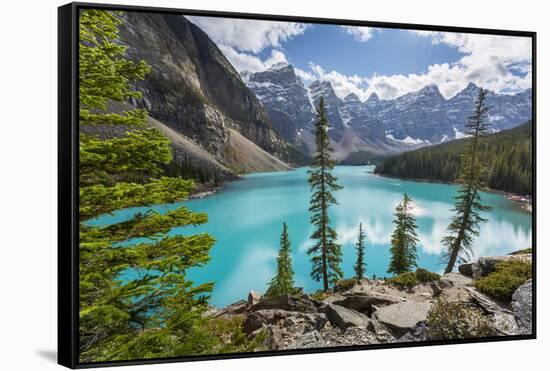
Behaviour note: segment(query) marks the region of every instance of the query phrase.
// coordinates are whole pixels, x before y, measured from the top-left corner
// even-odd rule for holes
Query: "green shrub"
[[[484,316],[480,310],[469,307],[459,301],[450,301],[442,299],[438,299],[433,305],[428,314],[427,319],[427,333],[430,340],[447,340],[488,337],[497,335],[494,325],[488,317]]]
[[[266,331],[259,331],[255,337],[249,339],[243,329],[243,318],[238,317],[232,318],[214,318],[207,321],[204,331],[212,337],[212,347],[204,353],[208,354],[231,353],[246,352],[262,350],[266,350],[264,342],[267,336]]]
[[[418,268],[415,273],[416,279],[420,282],[425,283],[430,282],[437,281],[440,279],[440,275],[436,273],[432,272],[429,271],[423,268]]]
[[[322,301],[326,299],[328,295],[324,291],[320,290],[319,290],[309,295],[314,299],[320,301]]]
[[[412,289],[415,285],[419,284],[416,276],[415,273],[411,272],[406,272],[401,274],[400,274],[389,279],[386,281],[389,283],[396,286],[401,289]]]
[[[339,292],[346,291],[350,289],[357,283],[357,279],[341,279],[336,282],[334,286],[334,290],[335,292]]]
[[[522,250],[521,250],[516,253],[525,254],[532,254],[532,248],[527,248]]]
[[[513,293],[532,276],[531,267],[531,263],[529,262],[518,259],[514,259],[503,262],[497,264],[495,271],[475,281],[475,287],[481,292],[492,297],[500,300],[511,301]]]

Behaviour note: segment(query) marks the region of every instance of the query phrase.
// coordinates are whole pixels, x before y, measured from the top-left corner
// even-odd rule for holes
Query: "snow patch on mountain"
[[[393,134],[386,134],[386,137],[394,141],[404,143],[417,145],[424,144],[431,144],[431,142],[427,140],[422,140],[417,138],[415,139],[408,136],[402,139],[398,139],[393,136]]]

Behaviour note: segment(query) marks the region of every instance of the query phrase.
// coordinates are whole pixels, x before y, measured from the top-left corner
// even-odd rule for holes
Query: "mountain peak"
[[[368,97],[367,102],[375,102],[380,100],[380,99],[376,92],[374,92]]]
[[[360,100],[356,94],[355,93],[351,93],[347,95],[343,98],[344,103],[345,102],[360,102]]]
[[[423,92],[436,94],[440,94],[440,92],[438,86],[435,84],[430,84],[425,86],[419,91]]]
[[[284,69],[292,66],[286,62],[277,62],[269,67],[268,70],[273,71]]]

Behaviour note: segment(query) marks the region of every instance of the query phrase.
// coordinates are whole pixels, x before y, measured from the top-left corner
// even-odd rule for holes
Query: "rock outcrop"
[[[518,288],[513,295],[512,300],[512,305],[515,319],[518,325],[519,329],[519,333],[523,335],[528,335],[532,334],[532,291],[533,289],[532,284],[532,280],[528,280],[528,281]]]
[[[403,335],[409,331],[413,330],[421,322],[426,321],[427,316],[432,304],[432,303],[409,300],[404,302],[390,305],[381,308],[375,312],[375,317],[378,321],[387,326],[398,335]]]
[[[333,304],[329,304],[319,309],[324,313],[325,313],[330,322],[341,329],[345,330],[347,328],[353,326],[368,327],[370,323],[368,317],[358,312],[344,307],[339,305]]]
[[[403,290],[383,280],[344,281],[334,290],[314,298],[297,290],[297,294],[266,298],[255,292],[250,292],[247,300],[242,300],[223,309],[212,309],[206,315],[214,317],[242,317],[244,331],[250,339],[262,334],[263,344],[268,350],[296,349],[373,344],[396,342],[414,342],[431,340],[429,314],[436,301],[442,300],[460,303],[470,308],[475,308],[491,325],[498,337],[532,333],[532,281],[528,281],[514,292],[512,303],[498,301],[480,292],[475,288],[473,277],[454,272],[442,275],[438,281],[417,284],[412,290]],[[480,267],[489,270],[500,257],[483,258]]]
[[[472,262],[465,263],[459,266],[459,272],[474,279],[478,279],[482,277],[487,275],[495,270],[498,263],[504,262],[517,259],[520,260],[531,262],[532,256],[531,254],[515,254],[511,255],[498,256],[486,257],[481,257]]]

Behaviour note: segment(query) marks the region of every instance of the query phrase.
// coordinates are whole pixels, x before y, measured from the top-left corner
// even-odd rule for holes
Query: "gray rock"
[[[387,294],[370,291],[350,291],[350,292],[343,294],[347,296],[342,300],[334,301],[334,304],[357,311],[366,313],[369,315],[376,309],[374,308],[397,303],[402,301],[402,298]]]
[[[285,327],[289,328],[296,324],[299,321],[303,322],[308,325],[309,328],[320,329],[323,327],[328,320],[325,314],[321,313],[305,313],[280,310],[274,310],[270,309],[268,310],[260,310],[249,313],[245,319],[243,326],[246,333],[249,334],[266,325],[275,325],[279,327]]]
[[[513,314],[505,312],[498,312],[493,315],[493,321],[495,328],[499,334],[507,336],[511,336],[520,334],[518,325],[515,319]]]
[[[213,317],[229,316],[233,316],[242,314],[246,311],[248,304],[246,301],[242,300],[239,301],[234,303],[218,311],[213,314]]]
[[[308,332],[300,336],[287,346],[286,349],[303,349],[325,347],[326,343],[319,331],[315,330],[314,331]]]
[[[431,281],[430,286],[433,292],[433,295],[436,297],[440,295],[442,291],[441,287],[436,283]]]
[[[532,334],[532,280],[528,280],[528,281],[518,288],[514,293],[512,297],[512,305],[514,313],[514,316],[519,328],[519,333],[523,335]]]
[[[518,254],[516,255],[495,256],[491,257],[481,257],[476,260],[472,265],[472,278],[477,279],[487,275],[495,270],[497,264],[502,262],[519,259],[520,260],[531,262],[532,258],[532,254]]]
[[[413,329],[409,331],[398,339],[397,338],[396,342],[415,342],[424,341],[428,340],[427,326],[426,322],[419,322]]]
[[[295,311],[299,312],[310,313],[317,312],[317,308],[316,303],[312,300],[306,295],[299,296],[294,296],[286,294],[281,296],[264,299],[259,302],[251,307],[252,312],[253,311],[271,309],[278,309],[288,311]]]
[[[426,321],[427,315],[432,305],[432,303],[409,300],[407,301],[383,307],[374,312],[374,317],[380,322],[385,325],[398,335],[403,335],[416,327],[419,322]]]
[[[339,305],[331,304],[327,304],[327,305],[319,309],[324,313],[325,313],[329,321],[334,325],[342,329],[345,329],[351,326],[361,326],[365,327],[369,326],[369,318],[366,316],[356,311],[343,307]]]
[[[285,337],[286,333],[280,329],[274,326],[270,326],[264,325],[263,330],[268,334],[265,338],[264,343],[268,349],[272,350],[276,350],[283,349],[285,345]]]
[[[473,273],[472,268],[473,262],[469,262],[469,263],[460,264],[458,267],[458,271],[462,274],[471,277],[473,276]]]
[[[513,314],[504,304],[497,301],[488,296],[483,294],[472,288],[467,287],[466,290],[472,299],[478,306],[482,308],[485,313],[496,315],[502,313]]]
[[[255,305],[261,301],[262,295],[256,292],[251,290],[248,295],[248,305],[251,306]]]

